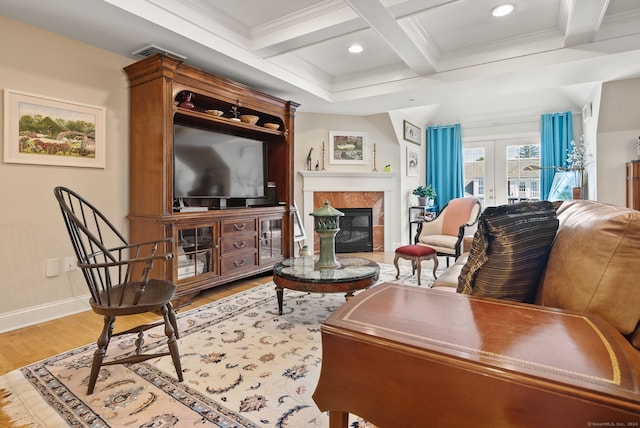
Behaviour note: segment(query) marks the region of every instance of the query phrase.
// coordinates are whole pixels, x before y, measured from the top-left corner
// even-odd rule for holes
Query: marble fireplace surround
[[[327,199],[334,208],[372,208],[373,220],[373,251],[384,251],[391,248],[391,229],[383,227],[385,219],[391,219],[392,196],[395,173],[368,172],[366,173],[352,172],[306,171],[299,171],[298,175],[302,176],[303,207],[299,207],[307,238],[305,244],[314,249],[315,232],[313,226],[313,217],[308,214],[319,208]]]

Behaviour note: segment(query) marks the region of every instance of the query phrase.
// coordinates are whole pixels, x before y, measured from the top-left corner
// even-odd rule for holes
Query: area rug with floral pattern
[[[129,365],[103,366],[93,395],[87,395],[87,381],[95,344],[90,344],[10,372],[0,378],[0,407],[19,426],[44,427],[177,427],[208,426],[225,428],[246,427],[328,427],[328,414],[319,411],[312,398],[321,368],[321,344],[320,325],[332,311],[344,302],[344,294],[307,293],[285,290],[285,306],[283,315],[278,315],[274,283],[269,283],[179,314],[178,319],[180,333],[179,346],[185,381],[178,382],[169,356]],[[402,266],[398,281],[394,266],[381,264],[380,282],[393,282],[418,286],[409,266]],[[107,357],[133,353],[133,338],[113,338]],[[148,332],[144,350],[152,351],[165,347],[164,335],[160,327]],[[421,286],[429,286],[431,282],[431,268],[424,263]],[[350,427],[364,427],[368,425],[356,416],[350,416]]]

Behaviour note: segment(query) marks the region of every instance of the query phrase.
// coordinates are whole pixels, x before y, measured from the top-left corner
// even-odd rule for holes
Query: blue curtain
[[[437,196],[437,203],[441,209],[452,199],[464,196],[463,166],[461,127],[460,123],[455,125],[436,126],[427,128],[427,141],[426,184],[431,184],[435,189]]]
[[[561,113],[545,114],[541,116],[541,166],[549,168],[540,170],[540,199],[544,200],[548,198],[550,190],[556,170],[548,167],[567,167],[566,160],[570,143],[573,139],[573,134],[572,115],[570,111]]]

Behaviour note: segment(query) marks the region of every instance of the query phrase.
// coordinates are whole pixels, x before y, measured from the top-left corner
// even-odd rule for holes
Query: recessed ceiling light
[[[506,4],[495,7],[492,11],[492,15],[496,17],[500,17],[505,16],[509,14],[514,10],[514,6],[510,4]]]
[[[363,51],[363,47],[361,45],[355,44],[348,48],[348,51],[351,53],[360,53]]]

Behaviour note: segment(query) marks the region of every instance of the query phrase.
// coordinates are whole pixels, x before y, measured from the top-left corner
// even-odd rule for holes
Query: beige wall
[[[102,169],[0,163],[0,198],[3,208],[0,215],[0,296],[0,331],[8,329],[11,325],[31,322],[34,317],[56,317],[59,313],[87,308],[86,287],[79,271],[65,273],[62,264],[64,257],[74,255],[53,192],[55,185],[68,186],[86,195],[109,215],[116,225],[127,231],[128,190],[128,83],[122,67],[132,62],[131,60],[0,16],[0,80],[2,87],[106,108],[106,168]],[[45,277],[45,259],[60,258],[60,275],[50,278]],[[7,144],[2,133],[2,145]]]
[[[597,188],[596,199],[602,202],[626,206],[626,176],[625,163],[630,160],[636,159],[636,144],[640,135],[640,79],[628,79],[626,80],[603,83],[597,129],[597,151],[596,155],[597,163]]]

